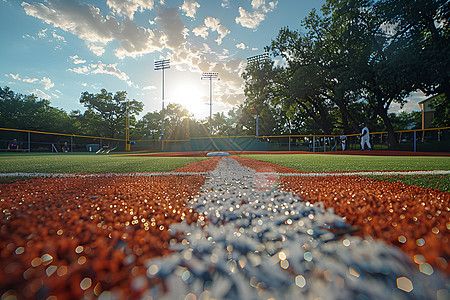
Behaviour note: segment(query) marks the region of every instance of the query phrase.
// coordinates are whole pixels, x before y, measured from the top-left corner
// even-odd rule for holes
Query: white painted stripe
[[[425,170],[423,171],[366,171],[352,172],[330,173],[275,173],[279,176],[290,176],[313,177],[336,176],[351,176],[355,175],[362,176],[368,176],[391,175],[446,175],[450,174],[450,170]],[[274,173],[258,173],[261,174],[265,174],[269,175]]]
[[[47,177],[60,178],[83,177],[126,177],[149,176],[167,176],[172,175],[176,176],[195,175],[207,175],[209,172],[160,172],[138,173],[109,173],[87,174],[60,173],[22,173],[19,172],[15,173],[0,173],[0,177]]]

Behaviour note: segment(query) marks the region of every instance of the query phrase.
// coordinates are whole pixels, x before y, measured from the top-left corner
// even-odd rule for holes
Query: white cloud
[[[75,56],[70,56],[71,60],[72,59],[74,64],[81,64],[86,62],[86,60],[82,59],[79,58],[78,55],[73,55]]]
[[[158,88],[155,86],[147,86],[143,87],[143,90],[155,90]]]
[[[23,38],[29,38],[34,40],[41,39],[46,39],[50,42],[58,41],[61,42],[66,43],[66,41],[64,37],[60,35],[57,34],[55,30],[51,31],[50,32],[48,28],[46,28],[41,30],[35,35],[37,36],[32,36],[28,34],[24,35]]]
[[[146,9],[151,10],[153,9],[154,5],[154,1],[152,0],[107,0],[107,4],[109,8],[111,8],[114,12],[118,14],[127,16],[129,19],[133,19],[135,12],[139,10],[142,11]]]
[[[259,26],[259,25],[266,17],[267,13],[273,11],[278,3],[278,1],[272,1],[266,4],[266,0],[252,0],[251,4],[253,11],[246,11],[243,7],[239,7],[239,16],[235,18],[236,23],[241,24],[241,26],[249,28],[254,29]]]
[[[45,90],[49,90],[50,88],[54,87],[54,83],[52,82],[50,78],[44,76],[42,79],[35,78],[31,78],[27,76],[23,77],[18,74],[5,74],[6,76],[18,81],[21,81],[27,83],[39,83],[43,85]]]
[[[10,77],[16,80],[20,80],[20,78],[19,74],[5,74],[5,76]]]
[[[39,98],[46,99],[48,99],[46,100],[51,99],[51,96],[47,94],[41,90],[40,89],[36,89],[30,92]]]
[[[244,43],[238,43],[240,44],[236,44],[236,48],[238,48],[244,50],[248,48]]]
[[[33,83],[37,81],[40,81],[36,78],[24,78],[20,80],[24,81],[22,82]]]
[[[100,9],[91,4],[82,3],[78,1],[58,0],[48,0],[44,3],[31,3],[23,2],[22,5],[26,13],[56,27],[73,34],[84,40],[91,51],[98,55],[102,55],[105,51],[104,47],[111,41],[117,41],[120,45],[115,51],[116,55],[121,58],[128,56],[136,56],[156,50],[161,50],[163,45],[161,43],[161,34],[158,30],[153,31],[142,27],[138,27],[132,20],[126,19],[121,23],[115,18],[111,16],[103,17]],[[150,1],[138,0],[133,0],[132,3],[139,3],[139,7],[150,7]],[[121,8],[114,6],[118,11],[122,12],[126,8]]]
[[[205,26],[205,25],[201,25],[193,29],[193,33],[197,36],[202,36],[200,37],[206,38],[208,35],[208,27]]]
[[[211,17],[207,17],[204,21],[204,25],[201,25],[193,29],[193,33],[197,36],[201,36],[205,39],[208,35],[208,30],[215,31],[218,33],[218,37],[216,40],[217,44],[221,44],[224,37],[228,35],[230,31],[224,26],[220,24],[220,19]]]
[[[132,84],[127,74],[121,71],[117,68],[117,64],[105,64],[101,62],[96,63],[98,64],[91,64],[78,67],[69,69],[67,70],[80,74],[86,74],[84,75],[93,74],[107,74],[112,75],[118,78],[119,79],[127,82],[127,84],[131,86]]]
[[[179,8],[173,8],[161,7],[160,12],[155,19],[160,29],[163,33],[163,37],[162,39],[165,46],[172,50],[183,49],[185,42],[187,31],[183,21],[179,15]]]
[[[181,8],[185,12],[188,17],[194,18],[197,10],[200,6],[200,4],[194,0],[185,0]]]
[[[48,90],[54,86],[54,84],[51,80],[50,78],[44,77],[43,78],[40,82],[44,85],[44,89],[47,90]]]
[[[223,0],[221,4],[222,7],[227,8],[229,7],[229,1],[231,0]]]

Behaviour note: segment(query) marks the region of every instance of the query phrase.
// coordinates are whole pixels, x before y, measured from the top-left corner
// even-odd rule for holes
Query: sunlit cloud
[[[244,43],[238,43],[240,44],[236,44],[236,48],[244,50],[248,48]]]
[[[271,1],[266,4],[266,0],[252,0],[251,4],[253,11],[246,11],[243,7],[239,7],[239,16],[235,18],[236,23],[248,28],[253,29],[257,28],[261,22],[265,20],[267,14],[275,9],[279,1]]]
[[[168,48],[172,50],[182,49],[187,35],[187,30],[182,19],[179,14],[179,8],[173,8],[161,7],[158,15],[155,20],[163,34],[162,35],[162,41],[164,45]]]
[[[101,62],[97,62],[99,63],[86,65],[74,68],[71,68],[67,70],[79,74],[86,74],[84,75],[93,74],[108,74],[116,77],[121,80],[125,81],[128,85],[132,85],[132,83],[129,78],[127,74],[121,71],[117,68],[117,64],[105,64]]]
[[[114,13],[127,16],[129,19],[133,19],[135,12],[139,10],[139,11],[148,10],[152,10],[154,6],[154,0],[107,0],[106,4]]]
[[[229,34],[230,32],[226,27],[220,24],[220,19],[211,17],[207,17],[204,21],[204,25],[201,25],[193,29],[193,33],[197,36],[202,36],[200,37],[206,38],[208,35],[208,30],[215,31],[218,33],[218,37],[215,41],[220,45],[222,42],[223,38]]]
[[[100,9],[91,4],[87,4],[76,1],[49,0],[44,3],[31,3],[23,2],[22,6],[27,14],[40,19],[47,23],[77,36],[81,39],[85,41],[90,50],[97,55],[101,55],[105,52],[104,48],[110,41],[117,41],[120,45],[115,51],[116,55],[120,58],[127,56],[135,56],[162,49],[161,38],[161,34],[158,30],[153,31],[143,27],[138,27],[132,20],[126,19],[121,23],[115,18],[108,15],[104,17],[101,12]]]
[[[86,60],[82,59],[79,58],[78,55],[73,55],[75,56],[70,56],[71,60],[72,59],[74,64],[81,64],[86,62]]]
[[[52,97],[41,90],[39,89],[35,89],[31,91],[31,94],[33,94],[39,98],[46,99],[52,99],[50,98]]]
[[[50,78],[44,76],[42,79],[35,78],[31,78],[27,76],[23,77],[21,75],[17,74],[5,74],[5,76],[9,77],[15,80],[20,81],[27,83],[35,83],[42,84],[45,90],[48,90],[55,86],[54,85],[54,84]]]
[[[194,0],[185,0],[181,8],[186,14],[186,16],[193,18],[195,18],[195,13],[196,15],[197,10],[200,6],[200,4]]]

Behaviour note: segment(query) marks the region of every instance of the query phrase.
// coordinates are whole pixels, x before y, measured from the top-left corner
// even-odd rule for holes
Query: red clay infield
[[[450,156],[450,153],[424,152],[402,151],[378,150],[372,151],[341,151],[319,152],[297,151],[224,151],[232,155],[242,155],[249,154],[247,155],[258,154],[308,154],[343,155],[356,155],[379,156]],[[115,156],[142,156],[165,157],[204,157],[210,152],[216,152],[214,151],[193,151],[189,152],[172,152],[150,153],[135,152],[127,153],[122,153],[112,154]]]
[[[110,291],[120,298],[137,298],[152,283],[145,275],[144,261],[149,258],[169,254],[168,245],[176,242],[166,228],[172,223],[186,219],[190,222],[204,219],[183,202],[198,193],[205,180],[204,176],[197,175],[159,176],[64,178],[39,178],[0,185],[0,208],[2,212],[0,227],[0,295],[4,296],[16,294],[19,299],[32,299],[56,296],[60,299],[68,299],[99,296],[103,291]],[[279,179],[280,188],[292,191],[311,203],[323,202],[326,208],[333,208],[336,213],[346,218],[354,227],[356,234],[372,236],[398,246],[407,253],[419,264],[426,263],[450,273],[447,261],[450,254],[449,239],[449,207],[450,193],[353,176],[329,177],[312,177],[286,176]],[[234,157],[241,163],[260,171],[293,172],[285,168],[259,161]],[[213,158],[175,170],[181,172],[199,172],[213,170],[219,158]]]

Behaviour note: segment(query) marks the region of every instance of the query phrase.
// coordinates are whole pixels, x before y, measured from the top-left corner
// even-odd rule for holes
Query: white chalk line
[[[386,175],[390,176],[395,175],[446,175],[450,174],[450,170],[425,170],[423,171],[365,171],[351,172],[329,173],[276,173],[276,175],[281,176],[290,176],[311,177],[315,177],[336,176],[355,176],[353,175],[362,176],[382,176]],[[265,174],[269,175],[275,173],[258,173],[261,174]]]
[[[156,176],[183,176],[200,175],[205,176],[209,174],[209,172],[151,172],[129,173],[92,173],[88,174],[68,173],[38,173],[17,172],[13,173],[0,173],[0,177],[39,177],[62,178],[69,178],[78,177],[82,178],[97,177],[134,177],[145,176],[149,177]],[[281,177],[297,176],[302,177],[314,177],[337,176],[371,176],[414,175],[450,175],[450,170],[424,170],[420,171],[367,171],[345,172],[327,172],[295,173],[256,172],[258,174],[265,176],[275,175]]]
[[[156,176],[171,176],[169,175],[178,176],[203,175],[207,175],[209,172],[163,172],[129,173],[94,173],[86,174],[64,173],[29,173],[17,172],[15,173],[0,173],[0,177],[39,177],[62,178],[70,178],[77,177],[82,178],[87,177],[85,178],[92,177],[134,177],[145,176],[149,177]]]

